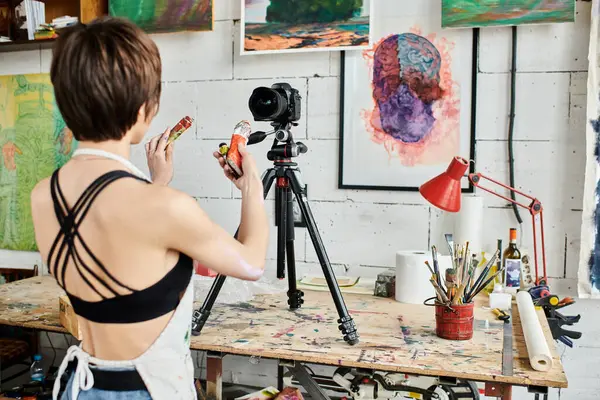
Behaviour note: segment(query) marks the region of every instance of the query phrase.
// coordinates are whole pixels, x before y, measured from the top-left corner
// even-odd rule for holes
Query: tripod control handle
[[[304,144],[301,142],[296,142],[298,153],[305,154],[303,153],[307,153],[308,149],[308,147]]]
[[[262,131],[258,131],[249,135],[247,143],[247,145],[250,145],[262,142],[266,137],[267,133]]]

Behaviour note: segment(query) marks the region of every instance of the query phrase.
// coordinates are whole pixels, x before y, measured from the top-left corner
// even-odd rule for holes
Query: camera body
[[[301,116],[301,97],[298,90],[293,88],[289,83],[275,83],[270,88],[264,87],[257,87],[252,93],[249,100],[249,108],[255,121],[270,121],[283,124],[295,122],[299,120]]]

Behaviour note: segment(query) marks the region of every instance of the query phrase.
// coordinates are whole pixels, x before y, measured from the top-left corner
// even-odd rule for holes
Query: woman
[[[104,19],[62,32],[55,45],[51,69],[56,101],[64,120],[80,144],[70,161],[36,186],[31,194],[33,219],[38,247],[52,274],[67,293],[78,317],[83,336],[82,345],[70,347],[59,369],[59,378],[54,388],[54,399],[58,398],[61,376],[69,377],[63,399],[196,399],[189,345],[193,306],[192,259],[219,273],[247,280],[257,280],[263,272],[268,242],[268,224],[263,202],[263,187],[253,158],[242,148],[244,176],[235,180],[219,154],[214,153],[226,175],[242,193],[242,212],[238,241],[210,220],[194,199],[167,186],[173,175],[173,146],[167,146],[168,130],[146,143],[146,150],[152,183],[128,161],[131,145],[141,142],[157,112],[161,90],[161,64],[157,47],[147,35],[131,23],[116,19]]]

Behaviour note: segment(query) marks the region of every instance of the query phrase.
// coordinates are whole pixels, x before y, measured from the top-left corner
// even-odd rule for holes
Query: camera
[[[298,90],[293,88],[287,83],[275,83],[270,88],[266,87],[259,87],[253,90],[249,100],[249,108],[255,121],[272,121],[278,123],[285,124],[297,121],[301,118],[301,97]]]

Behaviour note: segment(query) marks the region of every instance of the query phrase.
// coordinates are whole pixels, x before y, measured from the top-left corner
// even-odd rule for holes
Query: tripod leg
[[[279,181],[276,187],[276,218],[278,218],[277,228],[277,279],[284,279],[285,277],[286,245],[287,241],[286,239],[288,228],[287,229],[289,215],[287,205],[289,194],[287,188],[283,186]]]
[[[300,308],[304,302],[303,297],[304,293],[297,289],[296,271],[295,264],[295,252],[294,241],[295,237],[293,211],[293,196],[292,191],[288,183],[285,189],[287,193],[287,202],[285,206],[287,214],[286,231],[287,229],[286,242],[288,277],[288,304],[292,310]]]
[[[192,319],[192,334],[195,336],[199,335],[207,320],[211,312],[212,308],[225,281],[226,277],[225,275],[218,275],[213,283],[205,300],[201,307],[193,312]],[[276,171],[272,168],[265,171],[262,178],[263,188],[263,198],[266,198],[274,180],[275,179]],[[239,227],[234,236],[237,239]]]
[[[345,341],[352,345],[359,343],[359,336],[354,322],[348,311],[344,301],[328,257],[306,197],[299,175],[299,171],[290,169],[286,173],[293,191],[298,201],[302,214],[306,221],[307,228],[320,263],[340,319],[338,320],[339,326]]]

